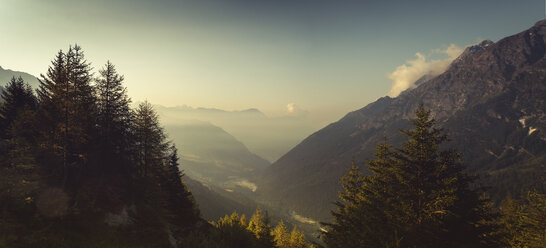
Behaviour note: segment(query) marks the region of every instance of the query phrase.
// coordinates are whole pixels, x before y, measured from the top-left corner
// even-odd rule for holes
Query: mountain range
[[[318,130],[322,125],[307,118],[304,111],[298,115],[290,115],[275,117],[269,117],[259,110],[254,108],[237,111],[229,111],[211,108],[195,108],[187,106],[167,107],[159,105],[153,106],[161,117],[162,123],[166,126],[198,121],[207,122],[220,127],[235,137],[247,146],[250,151],[271,162],[276,160],[314,131]]]
[[[542,183],[546,161],[546,58],[546,20],[538,22],[529,29],[495,42],[487,41],[468,47],[441,75],[423,79],[415,89],[407,90],[395,98],[383,97],[363,108],[350,113],[338,121],[312,134],[266,169],[258,180],[258,194],[262,202],[280,209],[304,213],[309,217],[327,221],[339,188],[339,179],[346,171],[352,160],[364,170],[366,161],[373,158],[374,147],[385,139],[398,147],[404,139],[398,130],[410,127],[410,119],[420,104],[431,110],[437,122],[451,138],[448,146],[461,152],[468,171],[480,175],[480,184],[490,187],[489,194],[497,202],[509,194],[516,197],[533,188],[544,191]]]

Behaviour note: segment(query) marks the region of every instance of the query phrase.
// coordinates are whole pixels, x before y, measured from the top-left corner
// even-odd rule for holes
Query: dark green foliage
[[[142,177],[147,177],[149,172],[161,166],[166,155],[165,152],[168,147],[165,135],[162,128],[159,124],[158,117],[152,106],[149,102],[142,102],[135,111],[135,118],[133,124],[133,130],[135,135],[136,163],[138,174]]]
[[[164,168],[164,172],[162,174],[166,176],[161,180],[168,195],[168,208],[171,213],[172,219],[172,223],[175,225],[179,232],[186,234],[192,231],[193,226],[184,226],[184,223],[193,223],[197,222],[200,215],[199,211],[197,208],[191,192],[187,188],[182,179],[183,175],[179,169],[179,160],[176,147],[173,144],[170,148],[171,152],[169,155],[167,164]]]
[[[97,96],[97,128],[99,148],[105,153],[110,153],[108,160],[128,153],[131,140],[130,129],[131,123],[133,118],[133,114],[129,106],[130,100],[127,95],[126,90],[122,85],[124,77],[118,74],[113,64],[108,61],[103,69],[99,71],[100,77],[96,79],[95,89]],[[123,163],[128,161],[118,161]]]
[[[11,166],[9,167],[20,166],[24,166],[28,167],[34,165],[34,149],[31,145],[36,137],[36,128],[34,124],[36,105],[36,99],[29,85],[24,82],[21,77],[17,78],[12,78],[0,95],[0,138],[5,140],[0,142],[0,152],[6,156],[0,156],[0,165]]]
[[[130,101],[122,84],[124,78],[118,75],[113,65],[108,62],[93,86],[90,64],[85,60],[82,49],[77,45],[69,48],[67,53],[60,51],[52,62],[46,75],[42,77],[37,101],[29,86],[20,79],[12,79],[5,88],[0,105],[0,247],[157,247],[180,246],[182,238],[206,225],[201,219],[192,197],[182,180],[176,148],[168,143],[155,112],[149,103],[141,104],[134,115],[129,106]]]
[[[481,197],[480,191],[471,187],[474,179],[463,172],[458,153],[452,150],[441,150],[439,145],[448,138],[436,126],[428,111],[421,106],[416,112],[417,118],[413,122],[414,129],[401,131],[408,139],[401,149],[392,151],[387,144],[378,145],[375,160],[369,161],[370,176],[363,176],[354,165],[342,181],[343,191],[340,195],[341,201],[337,202],[338,209],[333,213],[335,223],[329,224],[329,231],[324,234],[324,240],[329,247],[481,247],[494,246],[493,242],[495,227],[493,223],[495,217],[487,200]]]
[[[2,92],[1,91],[0,97],[2,100],[0,103],[0,137],[5,139],[9,139],[11,137],[9,128],[10,129],[11,125],[16,119],[19,113],[26,109],[31,110],[36,110],[36,99],[29,85],[23,81],[21,77],[17,78],[13,77],[7,84]]]
[[[79,184],[81,176],[89,165],[89,156],[91,140],[95,133],[95,96],[91,84],[91,68],[89,63],[85,60],[83,52],[79,46],[69,47],[67,54],[59,52],[49,68],[46,76],[42,76],[41,84],[38,93],[40,104],[39,114],[40,122],[45,124],[42,130],[41,146],[51,156],[46,159],[51,171],[55,176],[62,178],[60,186],[64,187],[69,183],[72,187]]]

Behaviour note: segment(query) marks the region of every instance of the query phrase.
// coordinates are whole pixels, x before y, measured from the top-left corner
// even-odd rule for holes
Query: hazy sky
[[[187,104],[196,107],[211,107],[231,110],[236,109],[257,108],[269,115],[281,115],[287,112],[287,108],[309,110],[309,115],[330,122],[389,93],[393,79],[392,74],[400,65],[444,59],[451,56],[446,49],[475,43],[483,39],[497,40],[528,28],[545,16],[544,0],[444,1],[418,1],[268,0],[117,0],[95,0],[91,1],[63,0],[0,0],[0,66],[37,75],[44,73],[56,52],[74,43],[81,45],[95,68],[101,67],[107,60],[111,60],[125,77],[130,96],[136,101],[147,99],[153,103],[170,106]]]

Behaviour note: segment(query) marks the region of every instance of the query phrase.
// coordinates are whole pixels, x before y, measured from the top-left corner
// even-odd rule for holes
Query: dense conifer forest
[[[244,215],[240,217],[235,213],[212,223],[203,220],[191,193],[185,186],[182,173],[179,169],[179,156],[176,146],[169,141],[151,104],[143,101],[135,110],[130,107],[131,101],[123,85],[124,79],[109,60],[95,75],[80,46],[76,45],[56,54],[45,75],[40,75],[40,88],[35,91],[21,78],[11,78],[1,95],[0,118],[0,247],[291,247],[308,247],[305,237],[295,226],[290,234],[282,223],[273,232],[268,215],[258,209],[248,222]]]
[[[179,155],[175,144],[169,141],[151,104],[146,101],[133,108],[124,85],[124,78],[109,61],[95,73],[78,44],[56,54],[45,74],[41,75],[39,88],[35,91],[21,78],[13,78],[2,88],[0,107],[0,247],[264,247],[298,248],[319,246],[336,247],[546,247],[546,196],[532,189],[523,199],[514,200],[510,196],[499,206],[493,205],[474,176],[467,174],[457,151],[444,149],[442,145],[449,139],[435,124],[430,112],[422,106],[418,109],[411,129],[401,131],[408,138],[401,148],[393,148],[386,140],[377,146],[376,157],[367,164],[371,175],[363,175],[355,164],[341,180],[342,187],[331,224],[327,222],[321,236],[323,243],[311,244],[297,226],[290,226],[281,221],[273,227],[268,212],[258,208],[250,218],[234,213],[211,223],[203,219],[179,168]]]
[[[413,129],[400,131],[407,139],[399,149],[395,149],[385,141],[377,146],[374,160],[368,162],[369,175],[362,174],[358,166],[353,164],[347,173],[341,180],[343,191],[339,193],[339,200],[335,202],[337,210],[333,211],[334,223],[324,223],[329,228],[322,234],[327,247],[538,247],[546,247],[546,229],[543,224],[546,219],[546,197],[533,190],[529,192],[527,197],[517,202],[510,198],[506,199],[500,207],[496,208],[485,193],[485,189],[476,182],[476,177],[466,173],[458,152],[451,149],[443,149],[441,145],[449,139],[441,129],[437,128],[429,110],[421,105],[415,113],[416,119],[412,120]]]

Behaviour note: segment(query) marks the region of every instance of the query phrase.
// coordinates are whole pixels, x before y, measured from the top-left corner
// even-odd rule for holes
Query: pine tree
[[[133,125],[133,131],[135,136],[136,158],[136,164],[139,176],[144,178],[147,177],[151,170],[156,170],[162,166],[167,154],[164,152],[167,151],[168,145],[163,129],[159,124],[158,117],[152,106],[149,102],[145,101],[139,105],[135,113],[135,117]]]
[[[248,247],[256,247],[258,242],[253,233],[248,230],[244,218],[243,220],[244,215],[240,217],[237,213],[232,213],[230,216],[226,215],[225,217],[221,218],[216,222],[212,223],[215,228],[213,231],[212,237],[207,237],[204,239],[213,239],[217,241],[217,245],[212,245],[209,247],[234,247],[232,248],[241,247],[241,248]]]
[[[344,203],[338,205],[338,211],[334,213],[334,224],[329,224],[330,230],[324,234],[324,239],[329,247],[479,247],[491,246],[495,226],[492,224],[495,216],[492,212],[488,200],[481,197],[480,189],[471,188],[474,178],[463,172],[464,168],[460,161],[458,153],[452,150],[441,150],[440,145],[447,140],[441,129],[437,129],[430,113],[421,105],[416,112],[417,119],[412,120],[414,129],[402,131],[408,138],[401,149],[392,152],[386,142],[378,147],[375,160],[369,162],[370,177],[359,175],[358,170],[354,168],[341,180],[345,193],[339,194]],[[359,183],[346,183],[355,180]]]
[[[62,186],[66,185],[69,179],[73,183],[79,184],[84,169],[88,163],[91,140],[94,136],[95,120],[95,98],[91,83],[91,66],[85,59],[83,52],[79,46],[75,45],[74,47],[70,46],[66,54],[60,50],[48,70],[47,74],[42,76],[38,97],[40,104],[39,118],[44,127],[42,131],[42,147],[47,150],[46,153],[54,154],[54,158],[48,157],[46,164],[50,165],[61,164],[62,168],[51,168],[55,174],[62,174]],[[58,163],[54,161],[59,159],[62,163]]]
[[[281,220],[274,229],[272,233],[276,246],[280,248],[289,248],[290,246],[290,234],[289,234],[283,221]]]
[[[466,174],[460,160],[460,154],[453,150],[441,150],[440,146],[448,137],[439,129],[435,127],[435,121],[431,116],[431,112],[421,105],[416,112],[416,119],[412,120],[414,129],[401,131],[404,135],[408,136],[408,141],[403,144],[403,148],[397,151],[394,157],[401,162],[395,163],[397,176],[402,179],[400,183],[405,186],[400,204],[404,207],[400,208],[403,215],[400,224],[404,226],[399,236],[403,243],[425,247],[449,247],[458,246],[477,247],[492,246],[490,239],[494,229],[493,222],[495,217],[491,210],[489,201],[481,196],[480,189],[470,188],[476,178]]]
[[[270,220],[267,211],[264,214],[261,209],[262,208],[257,208],[255,212],[252,216],[249,222],[247,229],[254,234],[254,235],[258,240],[260,244],[260,247],[274,247],[274,241],[271,232]]]
[[[329,230],[323,236],[325,243],[330,247],[358,247],[362,246],[362,240],[358,237],[362,232],[357,230],[361,229],[361,216],[359,216],[362,200],[362,192],[365,181],[365,176],[360,172],[360,168],[353,163],[346,174],[340,179],[342,191],[338,193],[339,200],[333,203],[337,206],[337,210],[331,212],[334,218],[334,223],[323,223]]]
[[[37,105],[37,101],[34,95],[30,86],[20,77],[17,78],[13,77],[7,84],[4,88],[0,95],[2,101],[0,104],[0,138],[8,139],[10,138],[9,129],[12,123],[17,117],[18,114],[26,108],[27,109],[32,111],[36,109]]]
[[[12,77],[3,90],[0,95],[0,154],[0,165],[14,167],[14,166],[27,168],[33,166],[35,163],[34,141],[36,136],[36,129],[34,126],[34,116],[37,105],[36,99],[29,85],[20,77],[18,78]],[[3,144],[1,139],[5,139],[7,146]]]
[[[130,145],[130,127],[133,115],[129,106],[131,101],[127,95],[126,90],[123,86],[124,77],[118,74],[113,64],[109,60],[103,68],[99,71],[100,77],[95,80],[96,84],[95,87],[97,95],[97,127],[99,135],[99,142],[103,153],[112,153],[107,159],[113,159],[127,153]]]
[[[290,234],[290,238],[289,245],[290,248],[304,248],[308,247],[307,240],[306,242],[304,234],[297,229],[296,226],[294,226]]]
[[[72,104],[67,111],[70,125],[66,125],[72,132],[69,142],[74,142],[69,146],[73,146],[73,150],[72,154],[75,158],[76,163],[80,164],[77,169],[80,178],[83,169],[89,160],[89,151],[96,135],[96,98],[92,83],[93,76],[91,72],[92,68],[85,58],[83,51],[76,43],[73,47],[69,47],[66,57],[67,65],[67,77],[72,90],[68,90],[70,99],[66,103]]]

